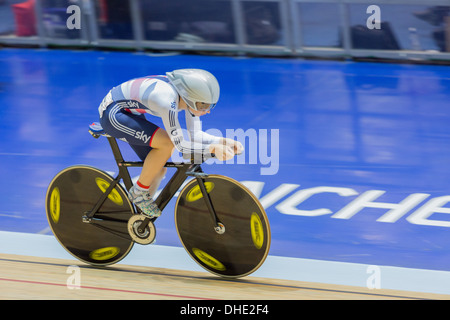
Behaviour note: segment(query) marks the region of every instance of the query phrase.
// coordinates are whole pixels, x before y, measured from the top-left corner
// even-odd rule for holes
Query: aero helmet
[[[212,110],[218,101],[220,93],[220,88],[217,79],[208,71],[200,69],[179,69],[171,72],[167,72],[166,74],[170,82],[175,88],[178,93],[190,108],[200,111]]]

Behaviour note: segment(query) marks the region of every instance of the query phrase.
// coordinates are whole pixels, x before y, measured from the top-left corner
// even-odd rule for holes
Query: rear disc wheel
[[[49,225],[54,235],[61,245],[71,254],[78,259],[91,265],[104,266],[116,263],[124,258],[130,251],[134,243],[128,234],[127,223],[129,219],[135,212],[132,204],[129,200],[125,190],[118,182],[114,187],[93,217],[89,220],[85,217],[96,205],[111,184],[115,182],[113,178],[105,172],[93,167],[81,165],[77,165],[65,169],[58,173],[51,182],[48,188],[46,198],[46,212]]]

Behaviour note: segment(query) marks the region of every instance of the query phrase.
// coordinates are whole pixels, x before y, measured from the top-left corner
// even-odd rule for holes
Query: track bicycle
[[[175,225],[178,236],[183,246],[193,260],[206,270],[218,276],[229,278],[239,278],[250,274],[258,269],[264,262],[269,252],[271,237],[269,221],[263,207],[255,196],[242,184],[226,176],[204,173],[200,165],[207,159],[199,161],[191,154],[191,160],[182,163],[166,162],[165,167],[177,168],[175,172],[154,201],[164,214],[164,209],[181,187],[175,206]],[[127,256],[135,243],[143,245],[151,244],[156,236],[155,218],[146,217],[128,198],[127,192],[133,184],[128,168],[133,167],[142,167],[143,161],[124,161],[117,139],[106,134],[98,123],[94,123],[89,126],[89,131],[94,138],[107,137],[118,168],[118,173],[115,178],[104,171],[94,167],[85,165],[75,165],[64,169],[55,176],[49,185],[46,196],[46,209],[47,219],[53,233],[59,242],[68,252],[81,261],[94,266],[107,266],[118,262]]]

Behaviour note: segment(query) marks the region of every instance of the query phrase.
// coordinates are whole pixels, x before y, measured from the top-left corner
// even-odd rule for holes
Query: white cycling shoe
[[[130,189],[128,195],[129,198],[142,212],[144,214],[151,218],[159,217],[161,215],[161,211],[156,204],[148,192],[143,192],[137,189],[134,184]]]

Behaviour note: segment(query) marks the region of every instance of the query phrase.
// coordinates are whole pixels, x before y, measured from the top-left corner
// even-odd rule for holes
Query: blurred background
[[[43,46],[54,45],[71,45],[89,47],[116,47],[134,49],[205,51],[326,57],[335,56],[356,57],[361,56],[397,58],[418,57],[433,59],[448,59],[450,26],[448,13],[450,6],[447,0],[381,0],[373,2],[362,0],[195,0],[188,1],[176,0],[163,1],[153,0],[0,0],[0,44],[22,44]],[[80,29],[68,29],[66,25],[68,17],[67,9],[71,4],[80,7],[81,19]],[[368,29],[368,21],[376,18],[380,19],[378,28]],[[379,8],[380,13],[367,8],[372,4]]]
[[[221,99],[213,114],[204,119],[204,128],[231,128],[279,130],[279,169],[274,176],[261,175],[260,167],[267,167],[267,163],[210,166],[205,170],[228,175],[247,184],[263,203],[271,222],[273,240],[270,254],[277,256],[450,271],[449,204],[450,194],[450,4],[447,0],[179,0],[0,0],[0,153],[0,231],[52,235],[45,217],[45,195],[51,179],[63,168],[76,164],[89,164],[112,173],[116,170],[107,141],[93,140],[86,127],[98,118],[97,107],[110,88],[135,77],[163,73],[178,68],[200,67],[215,73],[221,85]],[[180,246],[173,223],[173,202],[167,209],[169,213],[158,220],[158,245]],[[74,20],[78,11],[67,11],[72,4],[79,8],[79,20]],[[131,151],[125,148],[125,155],[133,157]],[[1,242],[0,250],[9,244]]]

